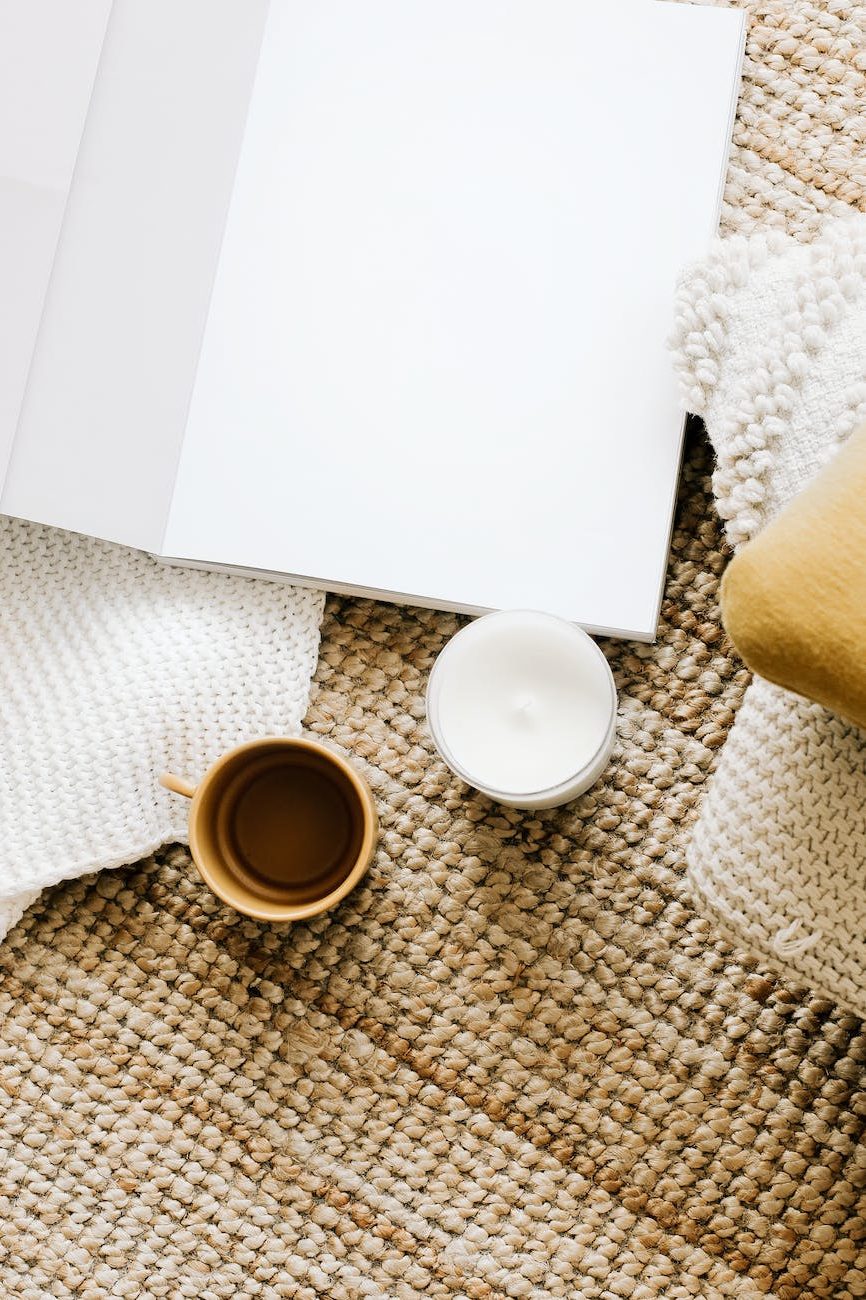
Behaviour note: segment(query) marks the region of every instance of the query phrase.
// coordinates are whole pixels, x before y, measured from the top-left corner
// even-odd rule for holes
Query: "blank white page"
[[[108,0],[0,0],[0,304],[0,486],[3,480],[17,424],[74,169],[111,6]]]
[[[156,551],[163,537],[186,417],[263,28],[267,0],[114,0],[0,505],[2,511]],[[71,16],[82,13],[82,0],[62,0]]]
[[[594,5],[558,0],[271,0],[163,549],[167,556],[287,572],[333,587],[393,594],[447,608],[537,607],[588,625],[650,638],[655,633],[681,445],[682,417],[666,349],[677,270],[702,250],[715,227],[741,59],[742,14],[659,2]]]

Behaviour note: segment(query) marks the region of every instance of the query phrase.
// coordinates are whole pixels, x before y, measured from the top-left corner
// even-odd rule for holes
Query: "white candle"
[[[556,806],[577,797],[599,777],[609,758],[615,736],[616,692],[610,667],[596,643],[579,628],[551,615],[530,611],[504,611],[479,618],[462,629],[442,651],[431,673],[427,694],[428,719],[435,744],[449,767],[460,777],[496,801],[513,807],[538,809]]]

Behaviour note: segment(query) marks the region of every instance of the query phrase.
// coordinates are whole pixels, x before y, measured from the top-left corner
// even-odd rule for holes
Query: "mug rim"
[[[195,866],[205,883],[218,898],[236,911],[257,920],[276,922],[305,920],[329,910],[338,904],[358,883],[369,867],[378,831],[378,816],[369,784],[344,757],[320,742],[303,737],[283,737],[273,736],[244,742],[223,754],[210,766],[197,785],[190,805],[189,820],[189,847]],[[215,880],[201,853],[198,822],[204,794],[222,770],[244,753],[281,749],[302,749],[322,755],[347,777],[366,813],[362,840],[353,868],[334,889],[322,897],[303,904],[281,906],[277,904],[259,907],[253,902],[239,904],[236,899],[228,897],[224,890]]]

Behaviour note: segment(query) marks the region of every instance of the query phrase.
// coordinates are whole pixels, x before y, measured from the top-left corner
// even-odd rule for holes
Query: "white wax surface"
[[[435,725],[457,765],[482,789],[514,794],[527,794],[551,789],[573,778],[594,759],[608,734],[615,702],[608,669],[597,647],[583,632],[558,618],[533,612],[510,611],[482,618],[467,626],[445,649],[436,664]]]

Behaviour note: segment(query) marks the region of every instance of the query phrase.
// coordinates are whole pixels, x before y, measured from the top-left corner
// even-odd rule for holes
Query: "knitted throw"
[[[187,803],[157,786],[158,772],[167,768],[196,780],[223,751],[248,738],[299,732],[317,656],[323,596],[283,584],[166,567],[137,552],[52,529],[0,517],[0,827],[0,939],[42,889],[61,880],[135,861],[168,842],[186,841]]]
[[[780,235],[720,242],[709,259],[686,273],[677,301],[676,361],[688,410],[702,415],[717,455],[713,490],[733,546],[749,540],[813,475],[866,416],[866,219],[857,218],[829,227],[814,245],[802,245]],[[866,1014],[866,734],[818,706],[757,678],[749,688],[702,805],[687,854],[691,890],[735,941],[783,968],[788,975],[862,1015]]]

